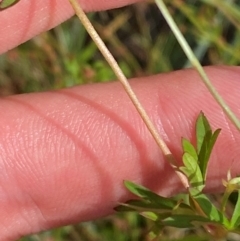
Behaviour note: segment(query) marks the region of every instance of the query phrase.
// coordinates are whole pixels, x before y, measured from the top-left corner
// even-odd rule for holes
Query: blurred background
[[[77,18],[74,17],[54,29],[40,35],[16,48],[0,56],[0,96],[57,89],[82,84],[111,81],[115,80],[114,74],[93,43]],[[144,76],[162,72],[167,72],[192,67],[153,1],[146,1],[135,5],[113,10],[88,14],[93,24],[117,60],[123,71],[128,78],[139,76]],[[202,65],[240,65],[240,0],[165,0],[171,13]],[[116,214],[101,220],[93,221],[49,231],[21,239],[21,241],[97,241],[104,240],[125,241],[150,240],[147,234],[150,226],[146,220],[136,214]],[[174,230],[170,229],[165,232],[162,240],[193,240],[182,238],[186,233],[191,234],[191,230]],[[207,240],[198,236],[198,240]]]

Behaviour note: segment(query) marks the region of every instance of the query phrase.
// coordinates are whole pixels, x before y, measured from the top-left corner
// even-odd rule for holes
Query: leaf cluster
[[[220,132],[220,128],[213,132],[210,126],[208,121],[202,112],[201,112],[197,120],[196,125],[196,135],[197,147],[195,148],[191,143],[191,142],[184,138],[182,140],[183,155],[182,157],[184,166],[179,168],[188,178],[190,185],[190,192],[193,196],[201,192],[205,185],[207,170],[209,159],[214,145]]]
[[[210,198],[202,192],[205,186],[209,160],[215,143],[220,132],[220,129],[213,131],[205,115],[201,112],[198,117],[196,123],[196,147],[187,140],[182,138],[183,157],[182,155],[183,165],[178,170],[182,172],[187,178],[189,182],[189,188],[185,194],[179,194],[169,198],[161,196],[144,187],[129,181],[124,181],[124,184],[128,190],[140,199],[130,200],[125,203],[120,204],[115,210],[120,211],[134,211],[149,219],[154,223],[150,233],[153,240],[158,240],[164,227],[189,228],[201,227],[206,231],[206,235],[213,236],[216,240],[225,237],[230,232],[240,233],[240,199],[238,199],[233,213],[230,215],[225,212],[225,207],[231,193],[240,189],[240,177],[231,178],[231,175],[229,171],[227,181],[222,181],[226,189],[222,199],[220,207],[214,204]],[[240,195],[240,191],[238,191],[238,196]]]

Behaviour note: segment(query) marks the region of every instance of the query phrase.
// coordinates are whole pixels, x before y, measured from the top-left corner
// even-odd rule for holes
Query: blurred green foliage
[[[134,214],[119,214],[110,216],[102,220],[98,220],[93,222],[88,222],[61,228],[45,232],[41,234],[27,237],[20,240],[23,241],[83,241],[101,241],[105,240],[130,241],[135,241],[144,240],[145,237],[148,230],[147,227],[146,220],[139,216]]]
[[[115,79],[115,76],[79,22],[74,16],[72,19],[49,31],[40,35],[16,48],[0,56],[0,95],[4,96],[14,94],[49,90],[89,83],[110,81]],[[142,76],[191,67],[179,45],[153,2],[149,1],[122,8],[88,15],[105,42],[119,63],[127,77]],[[173,17],[197,56],[203,65],[240,65],[240,0],[166,0]],[[78,241],[82,240],[86,241],[109,240],[121,241],[148,240],[144,235],[148,229],[146,221],[134,214],[119,214],[99,221],[89,222],[47,232],[21,239],[24,241],[61,241],[65,240]],[[166,236],[174,238],[181,237],[181,233],[175,233],[170,230]]]
[[[52,30],[42,34],[1,56],[0,57],[0,94],[5,95],[61,88],[81,84],[114,80],[115,76],[79,22],[77,18],[73,18]],[[141,76],[191,67],[175,38],[169,29],[154,3],[146,2],[123,8],[88,15],[91,20],[119,63],[127,77]],[[238,65],[240,61],[240,9],[239,5],[240,1],[226,0],[167,0],[171,12],[195,53],[203,65]]]

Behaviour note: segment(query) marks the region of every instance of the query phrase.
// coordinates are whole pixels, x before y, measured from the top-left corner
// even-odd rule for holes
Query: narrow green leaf
[[[186,172],[185,174],[191,179],[195,180],[197,183],[200,180],[202,180],[201,175],[200,169],[199,169],[197,161],[188,153],[184,153],[182,159],[183,157],[183,162]]]
[[[144,199],[149,201],[149,202],[158,204],[163,207],[172,209],[176,206],[177,202],[176,200],[169,198],[162,197],[158,195],[150,190],[140,185],[134,183],[130,181],[124,181],[124,184],[128,190],[137,196]]]
[[[141,215],[144,217],[153,221],[157,221],[158,219],[158,215],[156,213],[148,211],[144,211],[146,212],[141,212]]]
[[[121,206],[114,209],[117,211],[136,211],[140,212],[145,211],[153,211],[157,213],[170,212],[172,211],[172,208],[170,208],[164,204],[158,203],[152,203],[148,201],[144,200],[130,200],[125,203],[121,204],[122,205],[122,209]],[[129,208],[131,209],[128,210],[128,208]],[[126,207],[127,209],[125,209]]]
[[[164,204],[160,203],[150,203],[149,201],[143,200],[130,200],[125,203],[120,205],[124,206],[122,208],[120,207],[115,208],[116,211],[135,211],[139,212],[148,211],[154,212],[160,214],[164,213],[183,214],[193,214],[193,212],[192,208],[188,205],[184,203],[180,203],[176,204],[174,208],[170,208]]]
[[[196,123],[196,130],[197,146],[197,151],[199,155],[205,136],[208,131],[211,131],[211,128],[209,123],[207,119],[203,113],[204,112],[201,112],[198,117]]]
[[[231,226],[232,229],[239,228],[240,222],[240,190],[238,190],[238,195],[237,204],[236,202],[235,208],[233,212],[232,217],[230,222]]]
[[[138,212],[138,211],[135,207],[129,206],[123,203],[124,204],[117,205],[119,206],[114,207],[114,210],[118,212]]]
[[[208,131],[204,134],[206,135],[204,136],[201,148],[199,151],[198,156],[198,161],[201,166],[205,161],[206,158],[205,158],[208,148],[209,143],[212,136],[212,131]]]
[[[3,10],[14,5],[21,0],[3,0],[1,1],[0,2],[0,10]]]
[[[188,228],[195,227],[197,223],[212,223],[212,221],[206,217],[199,216],[197,215],[173,215],[163,220],[161,220],[161,223],[166,226],[168,226],[180,228]]]
[[[199,166],[201,170],[204,181],[206,180],[207,169],[211,153],[212,153],[212,150],[220,133],[220,131],[222,130],[218,129],[212,134],[211,132],[211,136],[209,139],[210,132],[207,133],[206,136],[204,143],[205,143],[204,151],[203,155],[199,155]]]
[[[180,170],[187,176],[190,183],[191,184],[190,193],[194,196],[200,193],[204,187],[204,183],[201,171],[196,160],[188,153],[184,153],[183,158],[184,167],[180,167]]]
[[[186,152],[190,154],[197,162],[198,159],[198,155],[195,149],[195,148],[187,139],[183,138],[182,139],[182,145],[184,153]]]
[[[229,226],[229,222],[227,218],[225,217],[223,213],[218,210],[208,198],[206,195],[202,194],[199,195],[192,198],[198,203],[202,210],[208,218],[212,221],[213,221],[217,222],[227,227]]]
[[[150,209],[155,210],[159,209],[160,210],[172,210],[172,208],[167,205],[164,204],[166,203],[155,203],[154,201],[154,203],[147,201],[143,199],[141,200],[130,200],[126,202],[126,204],[137,207],[142,208],[144,208],[150,210]]]
[[[213,133],[210,125],[207,119],[203,113],[201,112],[197,120],[196,125],[196,130],[197,146],[198,160],[199,166],[203,177],[204,183],[206,179],[207,169],[211,153],[214,145],[220,132],[220,129],[218,129]]]

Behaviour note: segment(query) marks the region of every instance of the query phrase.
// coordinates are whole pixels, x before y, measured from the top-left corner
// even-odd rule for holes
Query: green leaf
[[[21,0],[2,0],[0,3],[0,10],[3,10],[14,5]]]
[[[206,195],[202,194],[199,195],[192,198],[197,202],[204,213],[211,221],[215,221],[227,227],[229,226],[229,222],[227,218],[225,217],[223,213],[218,210],[208,198]]]
[[[205,159],[207,158],[205,158],[208,148],[208,146],[212,136],[212,131],[208,131],[204,134],[206,135],[204,136],[201,148],[199,151],[198,156],[198,161],[200,165],[203,165],[203,162],[205,165]]]
[[[185,154],[185,152],[190,154],[196,161],[196,163],[198,159],[198,155],[195,149],[195,148],[187,139],[183,138],[182,139],[182,147],[184,152]]]
[[[121,204],[121,206],[116,207],[115,210],[118,211],[135,211],[139,212],[146,211],[153,211],[157,213],[171,212],[173,208],[170,208],[164,204],[163,205],[160,203],[152,203],[148,201],[144,200],[130,200],[125,203]]]
[[[167,219],[161,220],[162,225],[180,228],[188,228],[195,227],[199,222],[199,224],[206,223],[212,223],[212,221],[206,217],[204,217],[196,215],[172,215],[172,216],[165,218]]]
[[[168,198],[162,197],[158,195],[150,190],[140,185],[134,183],[130,181],[124,181],[124,184],[128,190],[137,196],[144,199],[149,201],[149,202],[157,204],[161,207],[169,208],[172,209],[176,206],[177,202],[177,201],[170,198]]]
[[[184,203],[179,202],[175,204],[174,208],[170,208],[163,203],[152,203],[148,201],[144,200],[130,200],[125,203],[121,204],[121,205],[114,208],[117,211],[131,211],[140,212],[142,213],[147,211],[154,212],[157,214],[159,214],[168,213],[170,216],[172,213],[177,214],[193,214],[193,212],[192,208],[188,205]]]
[[[235,204],[235,209],[234,209],[230,223],[232,229],[239,228],[240,222],[240,190],[238,190],[238,197],[236,205]]]
[[[144,217],[149,219],[153,221],[157,221],[158,219],[158,215],[156,213],[147,211],[145,212],[141,212],[141,215]]]
[[[140,210],[139,211],[138,207],[133,206],[129,205],[126,203],[119,203],[121,204],[115,207],[114,208],[115,211],[120,212],[139,212]]]
[[[198,117],[196,123],[196,130],[197,146],[197,151],[199,155],[206,134],[209,130],[211,133],[211,128],[209,123],[207,119],[203,113],[204,112],[201,112]]]
[[[190,192],[193,196],[199,194],[202,190],[204,187],[204,183],[201,171],[196,160],[188,153],[184,153],[183,158],[184,167],[180,167],[180,170],[187,176],[189,181],[191,185]]]
[[[206,180],[206,177],[208,164],[213,147],[221,130],[219,129],[218,129],[213,133],[213,135],[211,131],[208,131],[205,136],[199,155],[198,159],[199,163],[199,166],[201,170],[204,181]]]
[[[196,124],[196,131],[197,145],[198,161],[204,182],[205,182],[206,178],[208,164],[211,153],[214,145],[220,132],[220,129],[218,129],[213,133],[210,125],[207,119],[203,113],[202,111],[198,117]]]

